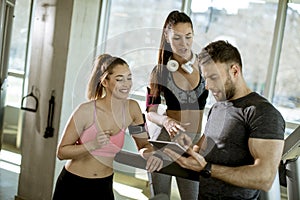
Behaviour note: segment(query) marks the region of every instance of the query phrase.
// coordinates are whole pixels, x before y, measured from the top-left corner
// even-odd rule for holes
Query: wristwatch
[[[210,178],[211,176],[211,163],[209,162],[208,161],[204,168],[200,171],[200,175],[205,178]]]

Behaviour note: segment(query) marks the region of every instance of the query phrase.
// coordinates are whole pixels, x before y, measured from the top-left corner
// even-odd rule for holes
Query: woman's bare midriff
[[[179,111],[173,110],[168,110],[166,111],[168,116],[184,124],[185,123],[190,123],[189,125],[185,126],[187,132],[194,133],[201,133],[202,120],[203,114],[203,110],[183,110]]]
[[[90,154],[85,156],[78,159],[69,160],[65,166],[68,171],[74,174],[79,175],[79,173],[81,177],[90,178],[103,178],[109,176],[114,173],[113,172],[113,167],[112,169],[113,161],[114,157],[104,157],[94,156]]]

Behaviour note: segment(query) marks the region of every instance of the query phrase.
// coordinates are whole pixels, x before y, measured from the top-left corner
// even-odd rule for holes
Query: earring
[[[105,87],[102,87],[102,93],[101,98],[104,98],[106,95],[106,91]]]

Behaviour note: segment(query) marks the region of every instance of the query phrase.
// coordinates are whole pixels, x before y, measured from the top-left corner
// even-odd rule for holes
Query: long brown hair
[[[162,91],[162,87],[164,83],[164,79],[163,72],[165,67],[163,66],[167,64],[169,58],[171,57],[173,53],[170,44],[166,42],[165,33],[166,30],[171,28],[178,23],[190,23],[193,31],[193,25],[191,20],[190,17],[183,12],[180,12],[176,10],[169,13],[169,14],[165,21],[162,32],[160,45],[158,57],[158,63],[157,65],[152,72],[150,78],[150,94],[154,96],[154,97],[158,97]]]
[[[104,80],[108,78],[111,73],[112,75],[114,67],[118,65],[129,65],[123,59],[118,57],[114,57],[108,54],[102,54],[97,57],[94,62],[93,67],[92,73],[89,80],[87,88],[87,98],[90,100],[96,100],[104,96],[103,91],[104,88],[102,84]]]

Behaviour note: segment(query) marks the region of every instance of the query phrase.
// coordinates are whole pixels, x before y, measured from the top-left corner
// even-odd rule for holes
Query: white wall
[[[61,116],[59,132],[59,139],[61,138],[64,127],[69,117],[76,106],[80,103],[86,100],[85,97],[85,91],[87,83],[92,66],[92,62],[94,55],[94,51],[96,44],[96,35],[98,23],[99,7],[101,2],[98,0],[90,0],[86,1],[82,0],[75,0],[74,3],[72,19],[71,26],[71,30],[69,49],[66,73],[64,88],[66,88],[63,93],[62,109]],[[66,161],[59,161],[57,158],[55,168],[55,175],[55,181]]]
[[[22,131],[22,144],[21,149],[22,157],[21,170],[19,178],[18,198],[32,200],[47,200],[51,199],[54,174],[55,158],[60,118],[63,89],[69,44],[69,36],[73,4],[73,0],[67,0],[61,1],[49,0],[47,1],[41,0],[34,1],[31,36],[30,39],[29,73],[27,78],[29,89],[33,85],[37,87],[40,93],[38,113],[24,111],[24,115]],[[55,100],[55,107],[53,123],[54,131],[54,137],[48,138],[44,138],[44,133],[47,126],[48,102],[51,96],[52,90],[54,90]]]
[[[33,84],[40,92],[38,113],[24,112],[24,117],[22,131],[22,145],[21,149],[22,155],[21,171],[19,179],[19,185],[17,199],[40,200],[49,200],[51,199],[56,180],[65,162],[66,161],[59,161],[56,157],[56,148],[69,117],[76,106],[85,100],[87,82],[92,69],[92,63],[95,56],[95,52],[100,48],[97,43],[99,25],[100,7],[101,1],[97,0],[70,0],[58,1],[52,0],[48,1],[42,0],[38,0],[34,2],[30,48],[29,65],[29,73],[27,79],[29,89]],[[54,131],[54,137],[45,139],[43,136],[47,125],[48,104],[53,89],[55,96]],[[127,134],[124,148],[135,152],[136,147],[131,138]],[[134,173],[136,170],[126,166],[118,166],[119,169],[128,172]]]

